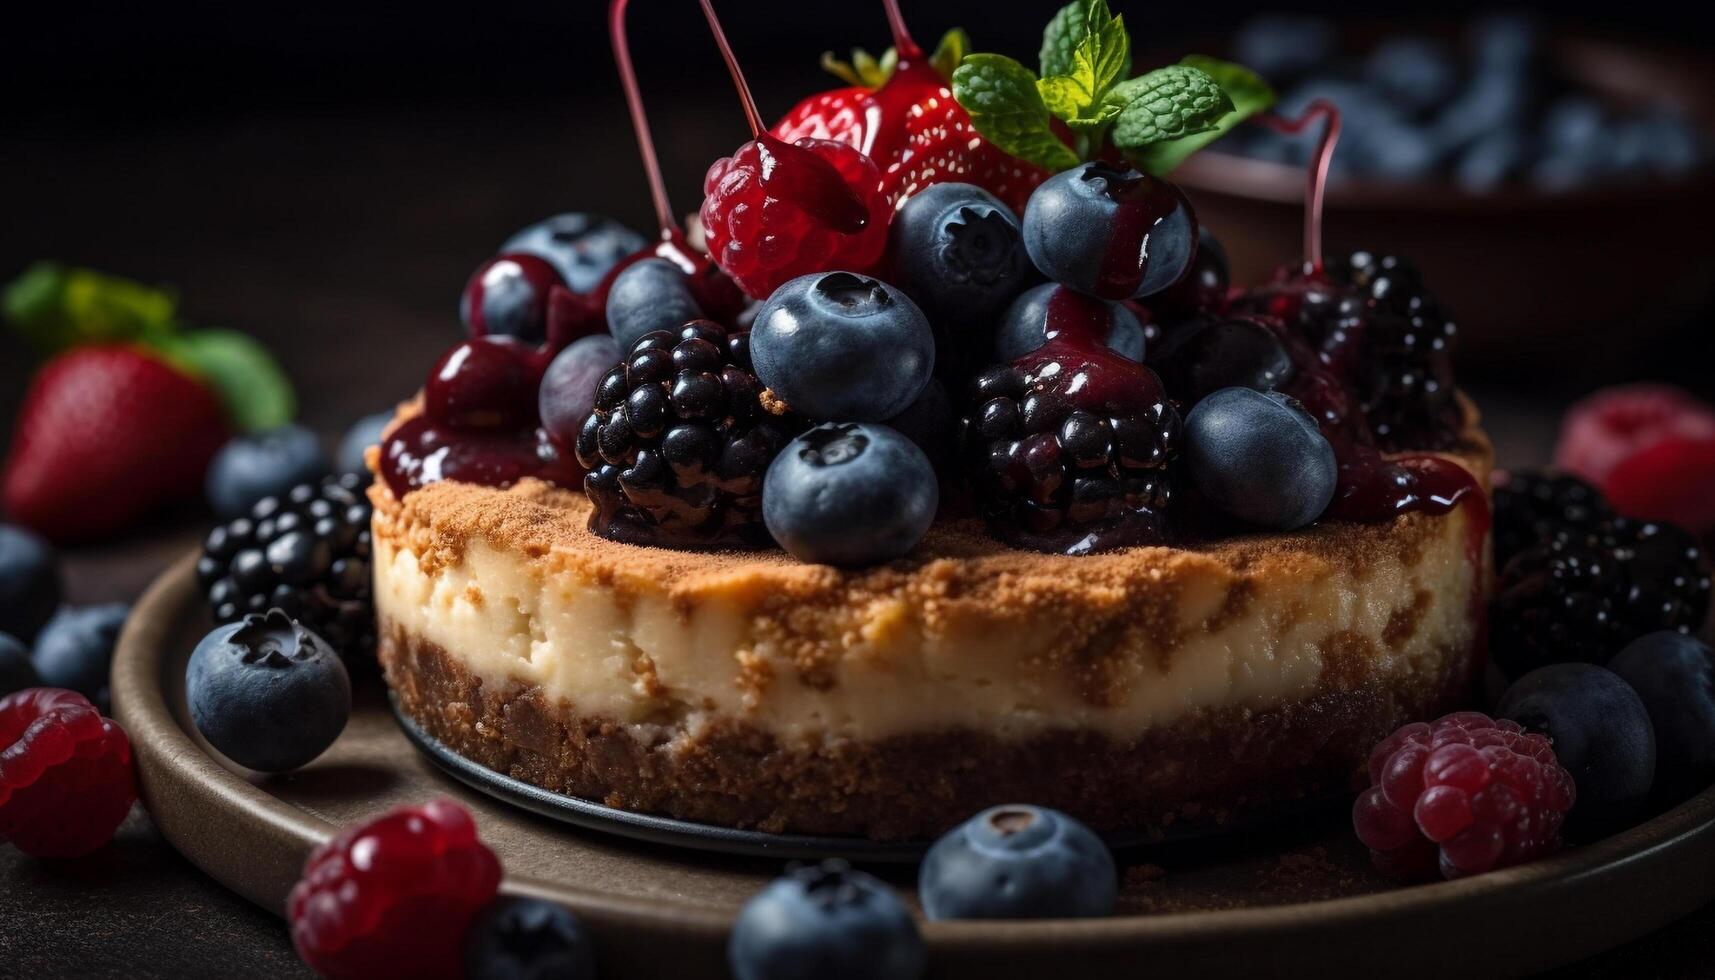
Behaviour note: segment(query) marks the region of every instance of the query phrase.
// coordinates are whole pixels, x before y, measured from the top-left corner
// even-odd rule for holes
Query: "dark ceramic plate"
[[[1328,977],[1514,975],[1543,970],[1627,941],[1715,899],[1715,789],[1620,835],[1534,864],[1454,882],[1400,888],[1373,873],[1343,814],[1303,814],[1267,827],[1125,854],[1119,913],[1110,918],[1072,921],[923,923],[933,978],[1135,977],[1143,973],[1192,976],[1254,974]],[[301,771],[280,777],[249,773],[224,760],[195,734],[183,706],[185,659],[208,626],[189,557],[164,574],[139,602],[119,646],[114,669],[115,710],[133,738],[144,802],[162,833],[205,873],[278,914],[310,850],[342,826],[405,804],[448,795],[468,807],[507,869],[506,891],[547,897],[573,908],[595,932],[606,977],[724,978],[726,935],[741,904],[780,870],[788,853],[770,848],[760,858],[723,854],[587,830],[470,789],[418,752],[395,721],[377,677],[359,677],[357,706],[348,728],[328,753]],[[871,867],[915,906],[912,867],[882,862]]]

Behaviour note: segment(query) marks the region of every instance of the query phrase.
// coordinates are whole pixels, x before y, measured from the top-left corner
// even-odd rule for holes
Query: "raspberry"
[[[1445,878],[1457,878],[1536,859],[1558,849],[1562,824],[1576,797],[1572,777],[1556,760],[1549,740],[1508,720],[1495,720],[1476,712],[1459,712],[1430,723],[1411,723],[1377,744],[1369,759],[1370,788],[1360,795],[1353,808],[1354,829],[1380,871],[1401,878],[1431,877],[1437,869]]]
[[[1616,510],[1631,516],[1673,522],[1700,536],[1715,531],[1715,408],[1679,389],[1662,385],[1633,385],[1606,389],[1578,403],[1567,413],[1555,454],[1556,464],[1600,486]]]
[[[88,699],[72,691],[54,688],[31,688],[0,698],[0,835],[26,854],[40,858],[70,858],[90,853],[109,841],[137,798],[128,736],[116,722],[102,717]]]
[[[401,808],[369,822],[345,830],[313,851],[287,902],[294,943],[302,959],[325,978],[363,980],[384,976],[455,978],[462,974],[464,933],[475,916],[496,894],[501,876],[500,863],[480,840],[469,812],[451,800],[435,800],[419,806]]]
[[[743,145],[733,156],[717,160],[706,174],[701,218],[708,250],[722,270],[751,296],[764,300],[782,283],[805,274],[833,269],[862,272],[876,264],[884,251],[892,208],[881,188],[881,175],[874,162],[859,150],[835,141],[804,138],[790,144],[766,135]]]

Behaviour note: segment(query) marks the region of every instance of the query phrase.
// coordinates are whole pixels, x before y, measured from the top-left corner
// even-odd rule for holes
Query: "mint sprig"
[[[1121,17],[1113,15],[1106,0],[1074,0],[1056,12],[1045,30],[1039,55],[1041,78],[1034,77],[1022,64],[999,55],[975,54],[964,59],[973,68],[953,72],[953,92],[980,134],[1006,152],[1054,171],[1100,155],[1109,143],[1133,163],[1150,173],[1163,174],[1247,117],[1273,105],[1274,94],[1259,77],[1240,66],[1199,56],[1131,78],[1131,41]],[[1070,133],[1070,147],[1056,131],[1052,120],[1058,119]]]

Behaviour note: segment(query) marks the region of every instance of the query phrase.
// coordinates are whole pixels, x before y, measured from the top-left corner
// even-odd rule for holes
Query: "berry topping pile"
[[[348,828],[316,849],[310,856],[286,903],[293,939],[301,958],[322,976],[336,980],[368,980],[382,975],[453,979],[462,975],[464,931],[494,896],[502,876],[499,861],[480,839],[469,812],[449,800],[437,800],[418,806],[401,808],[367,823]]]
[[[1577,795],[1572,777],[1557,761],[1548,737],[1528,733],[1516,722],[1493,719],[1475,712],[1462,712],[1428,723],[1409,723],[1375,747],[1368,762],[1371,787],[1358,798],[1352,815],[1358,837],[1370,850],[1377,869],[1400,878],[1461,877],[1531,860],[1558,849],[1561,826]]]
[[[68,690],[37,687],[0,697],[0,837],[34,858],[70,858],[90,853],[110,840],[136,799],[130,742],[119,724],[104,718],[84,696]]]
[[[231,623],[276,607],[327,641],[343,657],[357,659],[375,648],[375,621],[371,598],[371,505],[364,494],[362,477],[349,474],[296,486],[280,497],[264,497],[245,515],[213,529],[206,538],[196,569],[216,623]]]

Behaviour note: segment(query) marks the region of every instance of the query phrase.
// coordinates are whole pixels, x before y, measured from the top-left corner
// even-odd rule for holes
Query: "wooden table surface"
[[[466,275],[510,231],[550,212],[595,203],[638,226],[647,223],[645,191],[617,100],[588,109],[538,103],[497,116],[491,107],[395,105],[231,123],[184,120],[166,126],[81,129],[62,121],[0,131],[0,274],[8,279],[34,258],[55,258],[179,286],[188,322],[250,330],[272,347],[297,383],[303,421],[332,438],[351,420],[410,394],[437,353],[457,335],[456,299]],[[0,846],[0,976],[158,977],[303,975],[281,922],[207,879],[171,850],[138,810],[109,848],[78,862],[38,864]],[[70,598],[76,602],[134,599],[156,572],[195,544],[210,518],[191,505],[118,540],[65,555]],[[1547,457],[1559,411],[1579,390],[1539,378],[1488,377],[1472,384],[1506,464],[1529,465]],[[1565,977],[1701,977],[1715,970],[1714,906],[1648,938],[1562,972]],[[691,208],[703,162],[737,136],[688,107],[656,119],[681,209]],[[0,420],[9,423],[31,366],[28,353],[0,338]]]

